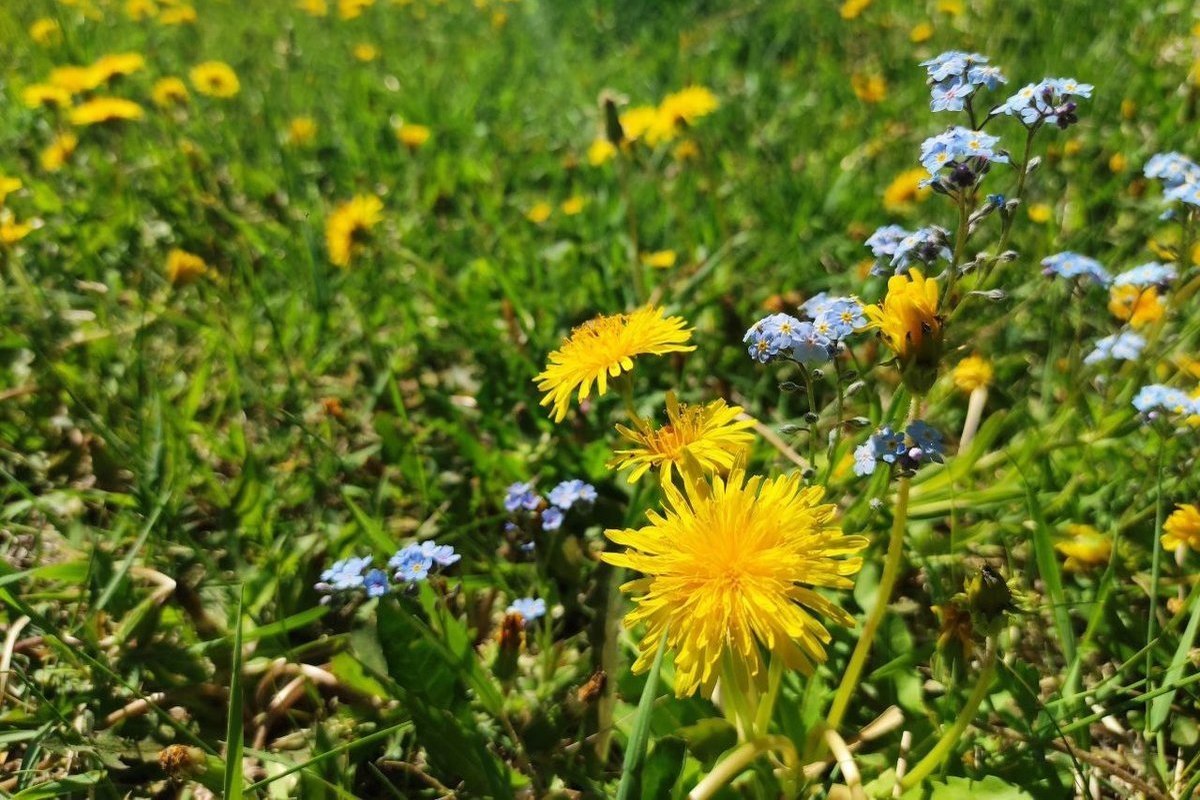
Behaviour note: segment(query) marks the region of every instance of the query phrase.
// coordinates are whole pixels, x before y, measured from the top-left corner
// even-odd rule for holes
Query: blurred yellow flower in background
[[[1057,542],[1054,547],[1065,557],[1064,568],[1072,572],[1081,572],[1093,567],[1107,564],[1112,552],[1112,540],[1089,525],[1079,524],[1068,524],[1065,529],[1070,538]]]
[[[617,431],[632,448],[617,450],[607,467],[614,470],[632,469],[627,482],[634,483],[650,469],[658,470],[660,482],[664,485],[670,483],[674,469],[682,476],[694,467],[705,473],[727,471],[733,468],[754,441],[748,429],[753,427],[753,421],[739,418],[743,409],[737,406],[728,406],[722,398],[697,407],[678,403],[675,392],[668,392],[666,398],[667,423],[657,428],[647,423],[638,424],[635,428],[617,425]]]
[[[36,108],[44,106],[55,106],[61,108],[69,107],[72,102],[71,94],[66,90],[58,86],[49,84],[32,84],[22,91],[22,101],[28,108]]]
[[[424,145],[431,138],[431,129],[424,125],[409,123],[402,123],[396,130],[397,139],[407,148],[411,151],[415,151]]]
[[[23,183],[19,178],[0,175],[0,206],[7,200],[8,196],[18,191],[23,187]]]
[[[94,78],[97,84],[107,82],[116,77],[131,75],[145,68],[145,58],[136,52],[104,55],[91,65],[90,69],[94,71]]]
[[[158,13],[158,9],[153,0],[128,0],[125,4],[125,13],[132,21],[141,21],[153,17]]]
[[[229,65],[223,62],[214,60],[202,63],[192,68],[189,74],[190,79],[196,90],[202,94],[219,98],[230,98],[237,95],[240,90],[240,83],[236,73]]]
[[[677,144],[673,151],[673,158],[677,161],[684,161],[693,160],[699,157],[700,153],[699,147],[695,141],[690,139],[685,139]]]
[[[994,378],[994,370],[990,361],[978,355],[972,355],[960,361],[954,368],[952,372],[952,378],[955,385],[959,390],[965,393],[970,393],[979,388],[990,386]]]
[[[326,241],[329,257],[333,265],[344,268],[349,266],[354,252],[371,229],[382,220],[383,203],[378,197],[371,195],[359,195],[337,206],[331,214],[326,225]]]
[[[589,146],[587,152],[587,159],[589,164],[594,167],[600,166],[606,163],[616,155],[618,149],[610,142],[604,138],[596,138]]]
[[[44,47],[59,43],[62,39],[62,32],[57,21],[47,16],[36,20],[30,25],[29,32],[30,36],[36,44]]]
[[[551,205],[544,201],[539,201],[529,208],[525,215],[528,220],[536,224],[541,224],[548,220],[551,215],[553,210]]]
[[[1133,328],[1141,328],[1162,318],[1166,309],[1166,302],[1159,296],[1157,287],[1143,288],[1131,285],[1113,286],[1110,293],[1109,311],[1119,320],[1128,322]]]
[[[367,43],[359,43],[354,46],[353,50],[353,54],[356,59],[361,62],[369,62],[373,61],[378,57],[379,53],[378,49],[374,45]]]
[[[881,75],[875,74],[868,75],[854,74],[851,78],[852,89],[859,100],[868,103],[878,103],[887,98],[887,86],[886,81]]]
[[[169,282],[174,286],[182,286],[190,284],[202,277],[208,272],[208,267],[205,261],[199,256],[180,249],[176,248],[169,252],[166,262],[166,271]]]
[[[328,3],[324,0],[297,0],[297,5],[298,9],[314,17],[325,17],[328,13]]]
[[[136,103],[122,98],[108,97],[97,97],[87,101],[72,109],[69,117],[71,123],[77,126],[86,126],[113,121],[134,120],[140,119],[145,115],[142,107]]]
[[[1125,171],[1127,167],[1127,159],[1125,155],[1119,152],[1113,154],[1108,161],[1108,167],[1111,172],[1118,173]]]
[[[365,9],[373,5],[375,0],[339,0],[338,7],[339,17],[343,20],[351,20],[360,17]]]
[[[580,214],[583,210],[585,206],[585,198],[579,195],[574,195],[563,201],[559,208],[565,216],[574,216]]]
[[[71,133],[62,133],[55,138],[41,153],[39,158],[42,168],[50,173],[60,170],[74,153],[78,143],[77,137]]]
[[[197,19],[197,14],[194,8],[188,5],[184,5],[173,8],[164,9],[158,16],[158,22],[165,26],[177,26],[195,23]]]
[[[931,195],[932,189],[927,186],[923,187],[919,184],[928,177],[928,171],[922,168],[914,168],[902,172],[896,176],[886,188],[883,195],[883,201],[885,209],[892,212],[904,210],[916,202],[922,202]]]
[[[172,106],[185,104],[188,100],[189,94],[185,84],[179,77],[163,77],[156,81],[151,90],[151,98],[155,105],[164,108]]]
[[[677,254],[675,250],[666,249],[642,254],[641,259],[642,263],[648,266],[659,269],[668,269],[674,266],[677,262]]]
[[[1184,546],[1193,550],[1200,551],[1200,508],[1195,504],[1179,504],[1163,525],[1162,546],[1168,550],[1174,550],[1179,547]]]
[[[575,328],[559,348],[550,354],[545,370],[534,379],[539,390],[545,393],[540,405],[554,405],[551,414],[557,423],[566,417],[572,395],[576,393],[581,402],[589,396],[593,383],[602,397],[607,391],[608,380],[633,369],[635,356],[692,351],[694,347],[687,344],[691,336],[691,330],[681,316],[666,317],[662,309],[654,306],[645,306],[627,314],[600,315]]]
[[[934,34],[934,29],[932,24],[928,22],[920,22],[911,29],[909,36],[911,42],[916,43],[922,43],[932,38]]]
[[[965,12],[965,8],[963,0],[938,0],[937,7],[938,11],[955,17],[960,16]]]
[[[0,243],[7,245],[14,244],[27,236],[33,229],[33,225],[18,222],[8,209],[0,209]]]
[[[1044,203],[1036,203],[1028,206],[1027,211],[1028,218],[1033,222],[1039,224],[1043,224],[1051,220],[1053,216],[1053,212],[1050,206]]]
[[[857,18],[871,4],[871,0],[845,0],[839,10],[839,14],[843,20],[851,20]]]
[[[303,147],[312,143],[315,139],[317,132],[317,124],[311,116],[299,116],[289,120],[286,138],[287,143],[294,147]]]
[[[73,65],[66,65],[53,68],[48,77],[49,83],[73,95],[92,90],[98,87],[105,79],[98,71],[91,68]]]

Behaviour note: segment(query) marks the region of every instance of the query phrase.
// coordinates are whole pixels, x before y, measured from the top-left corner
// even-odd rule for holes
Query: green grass
[[[1093,255],[1114,272],[1156,258],[1147,243],[1178,235],[1140,169],[1152,153],[1175,149],[1197,158],[1193,65],[1200,46],[1187,5],[971,0],[960,17],[931,4],[876,0],[855,20],[840,19],[836,3],[733,2],[378,2],[356,20],[309,17],[289,2],[198,0],[194,26],[130,21],[122,3],[31,1],[0,6],[0,172],[25,184],[2,204],[37,229],[0,253],[0,609],[8,694],[0,699],[0,791],[18,798],[200,795],[196,775],[172,784],[157,759],[167,745],[186,744],[223,763],[226,797],[611,796],[685,796],[735,743],[731,728],[708,700],[674,698],[669,652],[657,687],[629,669],[639,635],[616,624],[628,601],[609,603],[616,572],[598,561],[605,528],[638,526],[658,494],[607,470],[621,401],[607,396],[555,426],[532,381],[573,324],[637,305],[636,282],[695,327],[693,354],[640,361],[634,379],[638,412],[659,417],[667,389],[694,403],[721,396],[744,407],[807,459],[806,393],[778,390],[796,374],[747,359],[740,337],[766,311],[825,290],[878,300],[886,281],[865,275],[863,239],[880,224],[956,226],[956,210],[942,197],[886,210],[882,190],[952,118],[930,114],[921,61],[949,48],[987,53],[1017,87],[1052,74],[1096,84],[1075,128],[1039,134],[1026,200],[1049,205],[1051,220],[1035,224],[1018,208],[1000,302],[976,301],[949,324],[942,370],[923,415],[953,442],[946,463],[913,476],[902,575],[841,731],[846,740],[894,704],[904,721],[855,752],[867,791],[889,792],[903,729],[912,732],[910,766],[931,749],[973,690],[976,667],[939,653],[936,615],[985,562],[1012,581],[1019,608],[1003,625],[996,686],[924,793],[942,799],[983,778],[999,797],[1071,798],[1077,770],[1111,796],[1129,796],[1130,777],[1169,797],[1200,777],[1192,652],[1200,606],[1191,587],[1197,554],[1155,556],[1158,442],[1129,404],[1142,384],[1174,380],[1173,357],[1200,353],[1195,296],[1174,309],[1140,361],[1089,369],[1079,363],[1094,340],[1118,330],[1099,290],[1076,296],[1040,277],[1039,259],[1065,249]],[[78,130],[79,147],[60,172],[45,171],[38,155],[68,123],[52,110],[25,108],[20,91],[56,67],[132,50],[147,66],[105,91],[143,104],[145,119]],[[586,147],[603,132],[602,91],[645,105],[692,83],[712,88],[721,107],[686,133],[700,152],[691,162],[639,146],[613,164],[589,167]],[[412,539],[454,545],[464,560],[413,595],[325,606],[313,585],[334,560],[356,554],[385,558]],[[855,428],[831,463],[817,440],[817,469],[848,530],[873,539],[856,590],[829,595],[861,621],[876,598],[895,485],[854,476],[842,461],[866,433]],[[505,533],[504,488],[534,478],[542,490],[575,476],[597,486],[596,506],[526,556]],[[856,640],[856,631],[833,626],[829,660],[813,677],[785,674],[770,729],[801,748],[815,737]],[[854,345],[864,387],[847,398],[844,416],[899,423],[908,403],[882,345],[865,335]],[[239,95],[158,110],[148,97],[155,81],[213,58],[229,62],[241,80]],[[329,265],[323,227],[334,206],[359,193],[382,198],[383,220],[346,271]],[[992,359],[997,374],[975,444],[955,449],[968,404],[946,373],[972,351]],[[1194,430],[1163,443],[1163,513],[1200,495]],[[722,797],[773,797],[794,784],[818,797],[846,778],[836,766],[799,782],[760,758]],[[1091,524],[1117,542],[1109,565],[1070,573],[1053,547],[1070,523]],[[558,611],[527,631],[521,656],[505,671],[496,635],[507,603],[534,594]],[[172,287],[163,264],[175,246],[204,257],[212,273],[190,287]],[[748,465],[766,475],[796,467],[761,436]],[[828,375],[815,386],[822,438],[835,420],[836,388]],[[433,138],[411,153],[395,141],[398,120],[429,125]],[[856,98],[850,76],[880,74],[889,90],[878,104]],[[306,114],[319,126],[311,147],[285,144],[288,121]],[[58,21],[62,42],[38,47],[27,31],[42,16]],[[675,268],[644,269],[630,253],[676,249]],[[1022,129],[1006,118],[987,128],[1016,150]],[[986,191],[1013,192],[1012,172],[997,167]],[[982,225],[972,250],[996,246],[995,218]],[[540,226],[524,215],[542,200],[555,210]],[[567,217],[559,205],[576,194],[586,200],[581,214]],[[913,45],[909,31],[928,20],[934,38]],[[364,41],[380,51],[368,64],[351,54]],[[603,667],[608,689],[580,694]]]

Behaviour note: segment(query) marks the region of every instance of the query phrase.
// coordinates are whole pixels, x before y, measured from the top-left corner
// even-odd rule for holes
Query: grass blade
[[[639,773],[644,760],[649,737],[649,730],[660,670],[666,647],[667,639],[665,631],[657,651],[638,705],[637,715],[626,747],[620,780],[615,800],[630,800],[638,780]]]
[[[227,800],[239,800],[243,797],[244,785],[242,770],[242,762],[244,727],[243,723],[241,674],[242,670],[242,620],[244,597],[244,587],[240,587],[239,594],[236,624],[231,662],[229,701],[227,712],[226,753],[226,760],[223,797]]]

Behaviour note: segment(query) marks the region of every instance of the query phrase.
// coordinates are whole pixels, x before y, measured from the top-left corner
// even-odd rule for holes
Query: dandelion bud
[[[995,627],[1000,621],[1005,613],[1015,608],[1012,592],[1005,580],[995,569],[985,564],[978,573],[967,580],[965,588],[970,608],[973,614],[989,628]]]
[[[525,644],[525,620],[522,614],[514,612],[509,612],[504,616],[498,636],[498,651],[493,667],[493,671],[497,678],[503,681],[511,680],[516,674],[518,657]]]
[[[615,146],[620,146],[625,140],[625,134],[622,126],[615,96],[605,91],[601,96],[600,101],[603,109],[605,121],[605,136],[608,141]]]

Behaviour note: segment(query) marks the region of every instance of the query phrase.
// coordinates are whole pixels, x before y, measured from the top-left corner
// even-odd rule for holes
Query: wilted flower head
[[[594,383],[600,396],[606,394],[609,380],[633,369],[635,357],[642,355],[661,355],[673,352],[689,352],[695,348],[687,344],[692,332],[681,317],[667,317],[660,307],[646,306],[627,314],[601,315],[575,328],[559,349],[550,354],[546,369],[535,378],[539,390],[545,393],[540,405],[551,405],[553,418],[558,422],[565,418],[573,393],[582,401],[588,397]]]
[[[1090,98],[1093,86],[1080,83],[1071,78],[1047,78],[1038,83],[1025,86],[992,111],[993,114],[1003,114],[1019,117],[1026,126],[1053,124],[1064,129],[1078,121],[1076,113],[1077,104],[1073,98]]]
[[[1073,252],[1065,251],[1042,259],[1043,274],[1057,276],[1070,279],[1078,277],[1086,277],[1099,284],[1106,285],[1111,281],[1110,275],[1096,260]]]
[[[1140,355],[1146,343],[1143,337],[1131,331],[1125,331],[1102,338],[1097,341],[1094,350],[1084,358],[1084,363],[1089,365],[1108,360],[1136,360]]]
[[[609,539],[627,550],[601,556],[607,563],[642,573],[646,577],[626,583],[621,589],[635,594],[636,608],[624,620],[628,628],[645,623],[634,672],[647,671],[664,636],[675,663],[675,695],[685,697],[699,690],[710,696],[719,677],[745,685],[761,673],[764,649],[789,668],[809,673],[826,658],[824,646],[832,638],[813,611],[845,626],[853,623],[852,617],[811,587],[849,589],[862,561],[853,555],[867,545],[865,537],[844,535],[835,520],[836,506],[821,503],[823,488],[803,486],[798,475],[765,480],[736,470],[725,480],[714,478],[711,485],[688,481],[684,492],[671,485],[664,487],[666,514],[648,513],[648,525],[640,529],[605,531]]]

